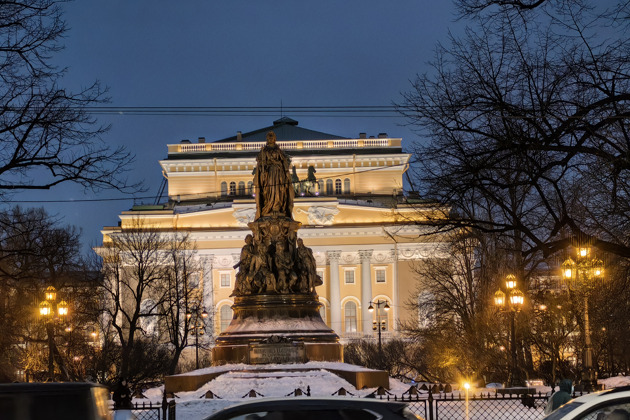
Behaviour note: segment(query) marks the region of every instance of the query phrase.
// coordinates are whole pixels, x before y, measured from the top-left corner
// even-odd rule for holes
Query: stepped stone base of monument
[[[232,308],[234,312],[233,319],[227,329],[217,337],[215,346],[212,351],[213,366],[230,363],[269,364],[304,363],[311,361],[326,361],[339,362],[343,361],[343,348],[336,333],[324,323],[319,313],[320,304],[314,295],[308,294],[273,295],[269,294],[236,297]]]
[[[243,372],[267,372],[277,377],[285,373],[289,376],[294,372],[304,372],[316,370],[325,370],[340,377],[348,382],[357,389],[383,387],[389,390],[389,377],[386,371],[374,370],[344,363],[326,362],[314,362],[303,364],[271,365],[225,365],[206,368],[182,374],[165,377],[165,390],[166,394],[173,393],[195,391],[218,376],[234,371]]]

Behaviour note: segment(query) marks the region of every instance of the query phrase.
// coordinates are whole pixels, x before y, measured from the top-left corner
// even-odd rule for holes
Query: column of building
[[[205,330],[212,335],[215,329],[216,318],[216,314],[214,310],[214,297],[213,272],[212,273],[214,257],[213,253],[202,257],[203,276],[202,305],[206,311],[210,313],[210,321],[206,326]]]
[[[341,311],[340,284],[339,275],[339,260],[341,253],[340,249],[333,251],[328,251],[327,255],[330,271],[330,280],[329,284],[330,296],[330,309],[331,319],[330,324],[331,328],[339,334],[342,334]]]
[[[371,258],[374,250],[359,250],[359,254],[361,263],[361,306],[362,332],[366,335],[370,335],[372,330],[372,315],[368,309],[372,300],[371,267]]]

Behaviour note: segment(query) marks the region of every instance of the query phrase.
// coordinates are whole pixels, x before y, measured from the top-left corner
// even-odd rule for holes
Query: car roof
[[[104,387],[103,385],[94,383],[76,382],[63,382],[61,383],[18,383],[0,384],[0,393],[22,392],[57,392],[81,389],[89,389],[95,387]]]
[[[581,403],[588,403],[596,401],[605,401],[620,398],[625,398],[630,396],[630,386],[628,387],[621,387],[608,390],[600,391],[595,392],[583,395],[573,400]]]
[[[395,401],[386,401],[375,399],[339,397],[317,397],[299,396],[301,397],[283,398],[266,398],[255,401],[250,401],[229,406],[213,414],[215,415],[233,413],[244,410],[272,408],[275,410],[284,410],[298,407],[311,409],[348,408],[386,409],[393,412],[400,410],[406,406],[406,403]]]

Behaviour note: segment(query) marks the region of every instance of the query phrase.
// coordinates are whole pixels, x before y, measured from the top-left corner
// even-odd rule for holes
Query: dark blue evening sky
[[[65,42],[65,50],[55,56],[55,63],[68,68],[64,83],[69,90],[76,90],[98,79],[109,88],[110,106],[120,107],[153,106],[169,107],[256,106],[284,107],[307,106],[392,105],[409,86],[416,74],[428,71],[427,61],[431,60],[436,42],[446,42],[448,30],[460,30],[464,23],[454,21],[452,3],[448,0],[321,0],[314,2],[295,1],[121,0],[94,1],[78,0],[64,6],[69,30]],[[99,116],[99,120],[113,126],[103,139],[114,146],[123,144],[138,157],[129,177],[134,180],[145,180],[148,191],[141,197],[156,196],[161,179],[159,160],[166,157],[166,144],[203,137],[210,141],[270,125],[280,114],[270,116],[143,116],[133,115]],[[113,191],[105,191],[98,194],[86,193],[78,186],[63,186],[48,192],[15,194],[15,200],[37,200],[52,213],[63,217],[64,223],[76,225],[83,229],[85,246],[99,244],[101,227],[116,224],[120,212],[130,208],[135,200],[77,203],[70,200],[114,198],[122,195]],[[419,139],[398,117],[320,117],[285,113],[307,128],[354,138],[361,131],[373,136],[383,131],[407,144]],[[69,200],[63,203],[49,203],[50,200]],[[20,203],[24,206],[33,206],[37,203]],[[136,203],[152,201],[140,198]]]

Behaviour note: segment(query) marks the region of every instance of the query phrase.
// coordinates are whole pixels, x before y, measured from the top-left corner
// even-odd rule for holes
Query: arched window
[[[240,196],[244,196],[245,194],[245,183],[242,181],[241,180],[238,184],[238,195]]]
[[[221,181],[221,196],[223,197],[227,196],[227,182],[223,181],[222,183]]]
[[[319,188],[318,189],[318,193],[323,194],[324,194],[325,188],[324,180],[319,180],[318,183]]]
[[[384,305],[380,306],[378,306],[376,313],[377,311],[377,313],[375,321],[379,322],[380,324],[381,331],[386,331],[389,329],[388,320],[388,315],[387,317],[388,312],[384,310]]]
[[[344,194],[350,194],[351,190],[350,185],[350,180],[351,179],[348,178],[344,179]]]
[[[329,178],[326,182],[326,194],[329,195],[333,195],[333,181],[330,179]]]
[[[349,300],[344,306],[345,310],[345,332],[357,332],[357,307],[355,303]]]
[[[140,327],[142,328],[146,335],[150,336],[157,335],[158,332],[157,327],[157,321],[158,323],[157,315],[155,315],[155,310],[156,304],[154,300],[150,299],[144,299],[141,304],[141,314],[146,315],[151,314],[148,316],[144,316],[140,318]]]
[[[320,315],[325,324],[326,322],[326,307],[324,303],[321,303],[320,310],[319,308]]]
[[[226,330],[229,325],[231,321],[233,316],[233,312],[230,305],[226,304],[220,308],[220,331],[222,332]]]
[[[251,181],[250,180],[247,184],[247,193],[248,195],[252,195],[253,191],[253,182]]]
[[[337,195],[341,195],[342,193],[342,183],[340,179],[336,179],[335,182],[335,194]]]
[[[229,195],[236,195],[236,184],[233,180],[229,185]]]

